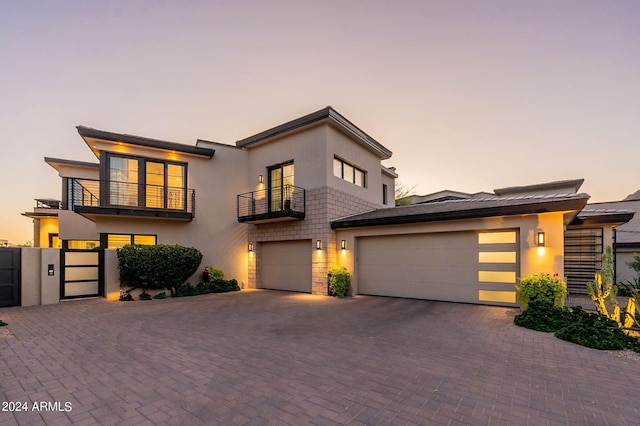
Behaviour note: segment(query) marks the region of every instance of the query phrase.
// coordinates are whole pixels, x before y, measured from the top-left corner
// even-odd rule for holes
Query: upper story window
[[[269,189],[270,211],[290,210],[295,189],[294,172],[294,165],[292,161],[274,166],[268,167],[269,177]]]
[[[334,157],[333,168],[334,172],[334,176],[338,177],[347,181],[355,184],[361,187],[366,187],[366,172],[348,163],[341,159]]]
[[[116,155],[108,155],[108,192],[110,205],[180,210],[184,210],[186,205],[186,164],[170,162],[166,161]]]
[[[388,204],[388,188],[387,184],[382,184],[382,196],[383,204],[386,205]]]

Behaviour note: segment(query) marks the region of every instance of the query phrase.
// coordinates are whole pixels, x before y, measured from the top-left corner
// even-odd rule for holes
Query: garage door
[[[358,294],[364,294],[472,303],[515,304],[515,285],[519,270],[517,242],[518,234],[516,230],[495,232],[460,232],[361,237],[357,241]]]
[[[311,240],[273,242],[261,243],[261,262],[262,288],[284,290],[310,293],[312,284],[311,245]]]

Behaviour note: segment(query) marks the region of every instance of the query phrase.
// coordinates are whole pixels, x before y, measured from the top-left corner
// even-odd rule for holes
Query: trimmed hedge
[[[119,265],[120,286],[125,287],[140,288],[144,290],[151,289],[168,289],[173,294],[177,288],[184,284],[187,279],[195,273],[202,260],[202,253],[196,248],[175,245],[127,245],[117,250]]]

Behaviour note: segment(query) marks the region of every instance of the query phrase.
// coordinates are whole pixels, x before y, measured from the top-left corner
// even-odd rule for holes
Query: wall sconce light
[[[346,249],[346,240],[341,240],[341,249],[344,250]]]
[[[316,243],[316,250],[322,250],[322,242],[321,240],[317,240]]]
[[[254,251],[254,247],[253,243],[249,243],[248,246],[248,250],[249,252],[253,252]]]
[[[543,232],[537,232],[536,237],[536,242],[537,246],[541,247],[545,246],[545,233]]]
[[[263,175],[259,175],[258,179],[258,183],[261,184],[265,183],[264,182],[263,177]]]

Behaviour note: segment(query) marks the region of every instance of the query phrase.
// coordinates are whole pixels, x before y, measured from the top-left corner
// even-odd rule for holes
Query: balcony
[[[95,221],[97,216],[115,216],[128,217],[159,218],[189,221],[193,220],[195,209],[195,190],[178,187],[173,187],[104,180],[76,179],[68,179],[67,208]]]
[[[255,224],[279,221],[294,220],[300,220],[305,218],[305,189],[289,185],[276,188],[260,190],[237,195],[237,207],[238,221],[242,223],[250,223]]]

